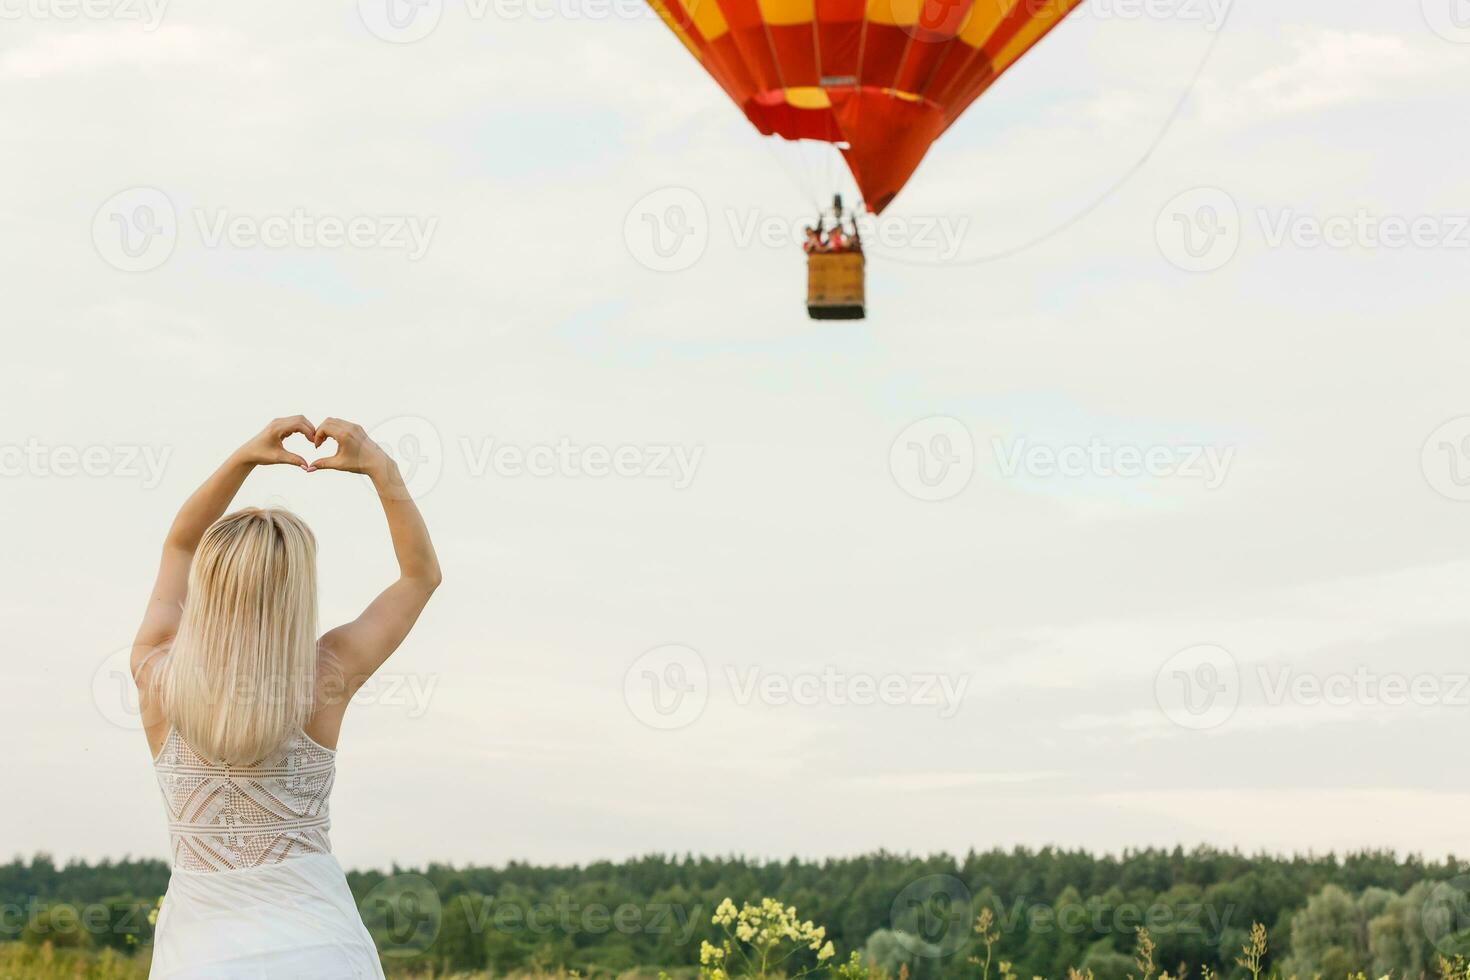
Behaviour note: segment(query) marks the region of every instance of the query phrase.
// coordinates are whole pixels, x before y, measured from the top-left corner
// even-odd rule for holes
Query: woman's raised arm
[[[184,503],[167,533],[156,579],[143,619],[132,648],[131,665],[135,678],[146,657],[176,634],[186,593],[190,565],[195,551],[205,532],[226,510],[251,471],[258,465],[291,464],[309,470],[309,464],[301,457],[284,449],[282,444],[287,437],[298,432],[315,442],[315,427],[305,418],[299,415],[274,420],[231,455]]]
[[[356,620],[326,632],[321,646],[336,660],[347,698],[360,687],[403,642],[442,579],[438,560],[424,520],[407,490],[394,460],[356,424],[329,418],[316,428],[315,442],[318,446],[329,437],[338,443],[335,455],[310,464],[313,470],[328,469],[367,475],[373,482],[383,508],[399,570],[399,578],[376,597]]]

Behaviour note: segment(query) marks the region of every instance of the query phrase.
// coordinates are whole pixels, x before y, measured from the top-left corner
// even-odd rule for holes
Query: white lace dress
[[[271,758],[250,767],[221,767],[202,758],[175,732],[170,732],[154,764],[168,813],[172,850],[172,875],[157,923],[151,973],[152,980],[354,980],[384,977],[377,954],[329,844],[329,799],[335,775],[335,754],[299,731]]]

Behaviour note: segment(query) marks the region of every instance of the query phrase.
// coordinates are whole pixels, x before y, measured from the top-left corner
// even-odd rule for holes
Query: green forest
[[[1470,868],[1453,858],[1435,863],[1378,852],[1283,858],[1206,849],[1144,850],[1113,856],[1047,848],[919,857],[883,853],[829,860],[760,861],[736,857],[657,856],[563,867],[511,863],[498,867],[430,867],[348,872],[349,882],[390,974],[464,973],[683,976],[719,980],[741,975],[794,977],[817,972],[927,980],[1093,977],[1097,980],[1139,980],[1141,937],[1152,969],[1171,977],[1424,977],[1437,975],[1470,947]],[[153,912],[170,874],[159,860],[57,863],[38,855],[0,866],[0,952],[13,957],[44,949],[46,956],[103,957],[126,977],[128,960],[146,960]],[[716,915],[725,899],[752,909],[739,917]],[[779,961],[758,946],[766,935],[782,943]],[[1254,941],[1261,946],[1253,971],[1248,953]],[[770,908],[795,924],[776,927]]]

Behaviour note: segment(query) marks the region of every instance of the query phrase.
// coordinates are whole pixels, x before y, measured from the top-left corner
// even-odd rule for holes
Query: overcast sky
[[[1101,849],[1199,843],[1290,851],[1386,846],[1438,854],[1467,850],[1462,752],[1470,709],[1470,332],[1466,328],[1470,19],[1451,2],[1091,0],[947,132],[870,238],[868,320],[818,324],[805,318],[799,232],[831,161],[765,143],[662,25],[636,5],[602,0],[429,4],[405,22],[353,3],[102,3],[70,19],[65,0],[0,1],[0,271],[6,370],[0,393],[7,753],[0,844],[65,856],[165,855],[164,816],[118,668],[142,610],[162,534],[181,500],[231,449],[275,414],[342,415],[375,429],[403,459],[441,552],[447,584],[343,730],[333,837],[344,863],[574,861],[658,851],[799,855],[1053,844]],[[394,572],[373,496],[352,477],[279,470],[254,475],[240,501],[291,506],[318,530],[324,620],[350,618]]]

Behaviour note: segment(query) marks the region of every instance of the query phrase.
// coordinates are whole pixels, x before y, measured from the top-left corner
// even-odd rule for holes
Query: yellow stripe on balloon
[[[768,25],[782,26],[812,23],[815,19],[814,0],[759,0],[759,8],[763,19]]]
[[[705,41],[712,41],[725,34],[729,28],[716,0],[676,0],[695,25],[696,29]]]
[[[802,109],[823,109],[831,107],[831,102],[825,90],[817,87],[789,87],[784,90],[786,102],[794,107]]]
[[[920,13],[924,5],[924,0],[868,0],[866,10],[866,18],[868,22],[882,25],[897,26],[911,26],[918,23]]]
[[[1017,4],[1018,0],[974,0],[957,35],[962,42],[974,48],[981,48],[989,41],[1005,18]],[[1028,3],[1032,3],[1036,0],[1024,0]],[[1048,0],[1050,4],[1058,0]]]

